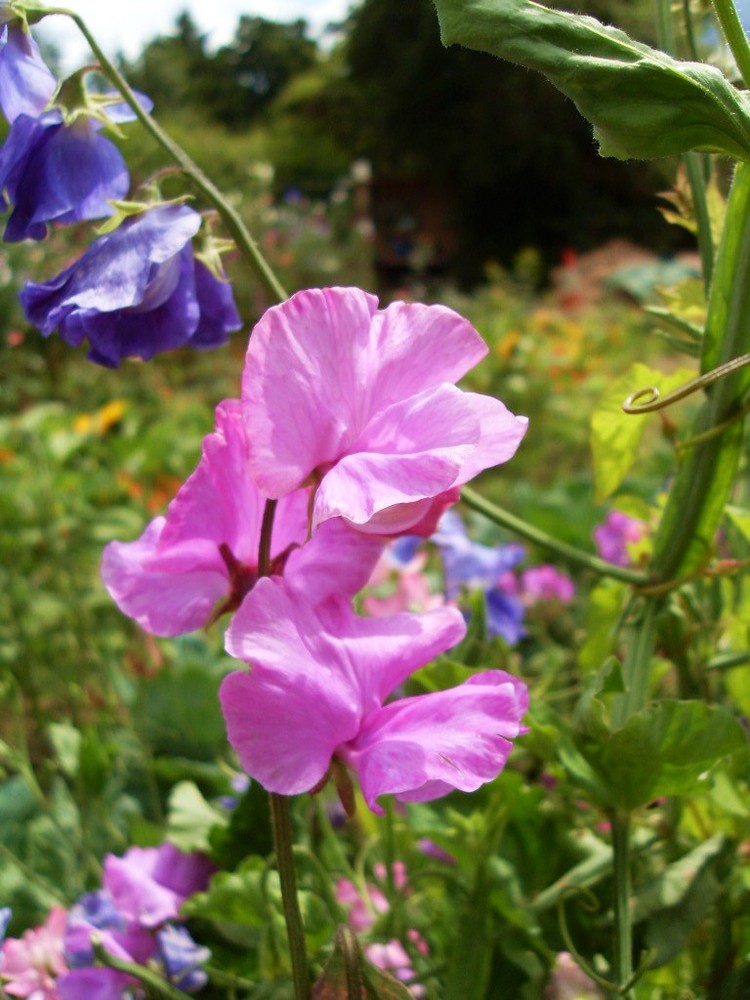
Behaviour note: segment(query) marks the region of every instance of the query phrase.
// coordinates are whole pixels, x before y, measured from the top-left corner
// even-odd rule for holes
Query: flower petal
[[[472,409],[465,401],[465,394],[452,385],[442,385],[389,406],[371,421],[351,446],[350,453],[342,457],[325,476],[316,494],[313,520],[315,524],[333,516],[342,516],[355,525],[364,525],[380,512],[398,505],[430,500],[450,489],[479,439],[479,423]],[[390,533],[405,530],[425,516],[421,507],[418,512],[400,511],[398,518],[391,518]]]
[[[520,721],[527,709],[528,695],[524,684],[504,671],[487,671],[473,676],[456,688],[392,702],[366,720],[356,739],[339,753],[343,760],[357,771],[365,800],[373,811],[382,812],[376,801],[381,794],[393,794],[402,801],[425,801],[441,796],[454,789],[472,791],[497,776],[504,766],[511,749],[511,739],[525,730]]]
[[[369,356],[370,322],[377,309],[377,299],[357,289],[328,288],[302,291],[265,313],[252,332],[243,373],[242,390],[246,422],[251,439],[251,470],[262,492],[275,498],[301,485],[316,467],[335,461],[357,435],[365,421],[369,380],[364,360]]]

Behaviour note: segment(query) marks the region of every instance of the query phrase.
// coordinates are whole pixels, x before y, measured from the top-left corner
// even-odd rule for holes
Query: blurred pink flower
[[[556,961],[544,992],[544,1000],[603,1000],[604,995],[594,981],[578,966],[570,952],[560,952],[556,957]]]
[[[8,938],[3,944],[0,956],[0,979],[3,991],[9,996],[42,1000],[60,1000],[56,979],[68,971],[64,956],[64,938],[67,916],[66,909],[55,906],[50,912],[45,923],[38,927],[26,931],[20,939]]]
[[[595,528],[593,533],[599,557],[619,566],[628,566],[633,562],[629,550],[630,546],[639,542],[644,536],[647,530],[646,525],[643,521],[633,518],[617,510],[613,510],[607,516],[604,522]]]
[[[557,601],[563,604],[571,603],[575,594],[575,586],[570,577],[558,570],[554,566],[546,564],[525,569],[521,575],[520,585],[522,598],[526,603],[533,604],[543,601]]]
[[[396,303],[378,311],[376,298],[355,287],[304,290],[266,312],[254,329],[248,349],[242,383],[242,399],[250,449],[250,470],[262,493],[280,498],[312,481],[317,487],[313,509],[313,526],[340,515],[361,530],[385,534],[431,534],[442,511],[457,499],[459,487],[483,470],[512,458],[526,430],[527,419],[513,415],[498,399],[459,390],[454,383],[485,356],[488,349],[472,326],[452,310],[436,305]]]
[[[393,939],[386,943],[371,943],[365,946],[364,951],[366,957],[372,964],[385,971],[389,972],[401,981],[408,981],[414,978],[415,973],[411,965],[411,960],[400,941]],[[425,995],[425,988],[420,983],[412,983],[407,987],[412,996],[419,998]]]

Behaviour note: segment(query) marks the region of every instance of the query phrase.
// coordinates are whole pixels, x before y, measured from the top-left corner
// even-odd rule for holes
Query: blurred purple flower
[[[442,516],[437,531],[429,539],[439,547],[444,568],[446,594],[450,600],[458,596],[462,588],[488,590],[496,586],[504,574],[519,564],[526,555],[524,547],[515,543],[490,547],[473,541],[469,537],[462,519],[455,511],[448,511]]]
[[[185,928],[168,924],[157,933],[158,951],[163,963],[167,979],[183,992],[192,993],[201,989],[209,980],[202,966],[212,957],[209,948],[197,945],[189,933]]]
[[[159,352],[187,345],[203,350],[226,342],[229,332],[241,327],[229,283],[217,280],[194,256],[191,241],[201,225],[200,215],[185,205],[164,204],[127,218],[117,229],[97,239],[78,261],[45,284],[28,283],[19,295],[27,319],[48,336],[57,328],[64,341],[75,348],[87,337],[90,345],[89,359],[109,367],[117,367],[124,356],[149,359]]]
[[[643,521],[631,517],[617,510],[613,510],[607,516],[604,522],[595,528],[593,534],[599,556],[604,559],[618,566],[628,566],[633,562],[628,548],[642,539],[646,532],[646,526]]]
[[[122,858],[109,853],[104,860],[103,887],[108,893],[117,912],[128,921],[147,928],[155,927],[177,917],[180,906],[188,896],[205,889],[215,868],[205,855],[195,852],[187,855],[168,842],[157,848],[131,847]]]
[[[523,623],[525,608],[516,593],[515,579],[510,572],[522,561],[526,554],[523,546],[515,543],[490,547],[470,540],[459,514],[448,510],[441,519],[437,531],[430,539],[440,550],[444,568],[446,594],[450,600],[458,597],[462,589],[481,590],[485,592],[488,634],[502,637],[510,646],[516,644],[525,634]]]

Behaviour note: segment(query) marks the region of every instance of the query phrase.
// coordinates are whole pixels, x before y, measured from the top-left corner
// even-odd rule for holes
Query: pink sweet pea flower
[[[0,989],[10,997],[32,998],[36,1000],[61,1000],[57,988],[57,978],[68,972],[64,956],[64,942],[67,914],[63,907],[53,907],[43,925],[25,932],[21,939],[7,938],[3,944],[0,954]]]
[[[361,530],[391,535],[407,532],[429,536],[443,510],[457,500],[459,488],[480,471],[511,459],[526,431],[527,419],[513,415],[498,399],[460,391],[454,383],[487,354],[486,346],[468,321],[444,306],[397,302],[380,311],[375,297],[353,287],[304,290],[264,314],[251,336],[243,375],[242,399],[249,440],[251,472],[263,494],[281,498],[310,481],[318,484],[313,511],[313,526],[339,515]]]
[[[174,636],[206,626],[220,614],[236,609],[257,580],[258,551],[265,501],[249,475],[247,440],[238,401],[226,399],[216,409],[216,429],[204,439],[202,459],[170,505],[166,517],[154,518],[141,537],[132,543],[112,542],[104,550],[101,569],[104,584],[121,610],[152,634]],[[279,500],[274,519],[271,550],[272,572],[281,572],[287,562],[289,573],[306,575],[322,599],[332,589],[352,595],[364,585],[381,548],[375,539],[369,542],[338,519],[309,550],[291,550],[304,543],[308,532],[308,490],[299,490]]]
[[[367,805],[379,813],[378,796],[391,793],[403,801],[427,801],[456,789],[471,791],[497,776],[507,760],[513,737],[524,731],[520,721],[527,708],[526,685],[500,670],[477,673],[457,688],[383,704],[386,699],[412,672],[462,639],[466,627],[459,610],[446,606],[421,615],[401,614],[385,618],[361,618],[354,614],[348,602],[337,598],[311,607],[278,578],[261,579],[232,621],[225,643],[230,654],[251,663],[251,672],[235,671],[222,682],[220,698],[230,741],[247,773],[270,791],[290,795],[314,790],[325,779],[333,758],[356,770]]]

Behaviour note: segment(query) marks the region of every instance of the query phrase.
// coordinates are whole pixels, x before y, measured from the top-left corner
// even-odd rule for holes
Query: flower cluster
[[[448,602],[457,603],[463,593],[481,592],[485,601],[487,634],[500,637],[511,647],[526,635],[524,620],[527,610],[539,604],[566,605],[573,600],[575,589],[572,579],[552,565],[531,566],[518,573],[517,568],[526,555],[525,549],[516,543],[488,546],[471,540],[463,522],[455,511],[449,510],[441,518],[437,531],[427,540],[438,548],[443,563],[444,593],[434,593],[424,572],[428,557],[424,551],[417,551],[424,540],[416,536],[400,538],[386,549],[368,584],[376,592],[365,597],[363,604],[368,613],[377,615],[406,610],[427,610]],[[396,576],[395,590],[383,595],[377,592],[388,579]]]
[[[374,297],[352,287],[305,290],[266,312],[252,333],[243,374],[241,398],[218,405],[215,431],[205,439],[202,458],[169,507],[134,543],[110,543],[103,558],[103,580],[122,610],[157,635],[174,635],[209,624],[225,613],[233,614],[225,642],[230,654],[251,666],[228,675],[219,693],[230,740],[246,772],[270,791],[289,795],[315,790],[332,775],[346,789],[348,771],[356,772],[366,803],[377,812],[381,795],[390,794],[403,801],[426,801],[456,789],[470,791],[499,774],[528,705],[525,685],[507,673],[494,669],[478,672],[456,689],[390,700],[412,673],[462,639],[466,622],[458,609],[443,604],[423,614],[358,615],[351,600],[366,584],[388,541],[403,534],[431,535],[444,511],[458,499],[460,487],[479,471],[508,460],[519,445],[527,424],[495,399],[459,390],[455,384],[487,351],[471,324],[445,307],[395,303],[381,311]],[[261,574],[259,551],[267,548],[267,564]]]
[[[192,241],[202,224],[200,215],[182,204],[166,204],[149,207],[128,205],[128,214],[116,229],[98,238],[80,259],[48,282],[27,284],[20,297],[27,320],[48,336],[56,329],[71,347],[89,340],[89,360],[115,368],[123,357],[151,358],[155,353],[186,345],[200,349],[217,346],[242,325],[229,284],[193,255]],[[69,224],[114,215],[115,205],[127,196],[131,184],[127,167],[117,147],[101,131],[136,117],[133,111],[118,95],[90,92],[78,75],[59,87],[25,24],[10,19],[0,27],[0,105],[11,128],[0,150],[0,211],[13,206],[3,235],[6,241],[44,238],[50,224]],[[151,108],[150,99],[137,95],[142,107]]]
[[[208,949],[198,946],[184,927],[178,925],[180,904],[190,895],[205,888],[214,869],[203,854],[183,854],[169,843],[157,848],[130,848],[122,858],[110,854],[104,859],[102,888],[83,896],[67,912],[61,907],[53,908],[43,926],[26,931],[21,939],[5,939],[0,954],[0,983],[7,996],[45,1000],[85,1000],[92,995],[101,1000],[119,1000],[125,991],[138,994],[138,982],[129,974],[96,962],[94,940],[115,960],[145,964],[159,971],[165,980],[186,992],[195,992],[207,982],[202,966],[209,958]]]

